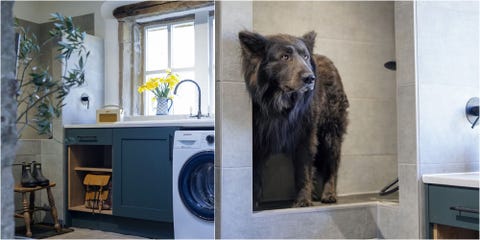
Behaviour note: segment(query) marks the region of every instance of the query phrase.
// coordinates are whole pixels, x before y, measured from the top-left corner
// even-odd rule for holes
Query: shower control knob
[[[214,135],[207,135],[206,138],[207,143],[212,144],[214,143]]]

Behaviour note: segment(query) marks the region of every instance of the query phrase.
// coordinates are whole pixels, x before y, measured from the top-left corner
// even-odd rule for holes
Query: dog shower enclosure
[[[369,194],[368,198],[378,196],[378,192],[397,177],[396,85],[395,72],[387,69],[384,64],[395,59],[394,10],[394,2],[303,2],[299,3],[289,2],[253,2],[253,30],[266,35],[284,33],[301,36],[305,32],[312,30],[317,32],[314,53],[324,55],[332,59],[338,69],[350,103],[349,114],[349,123],[342,148],[342,152],[338,178],[337,193],[342,197]],[[292,199],[295,195],[292,163],[286,157],[274,156],[266,163],[265,175],[264,202],[282,202]],[[396,195],[387,198],[396,201]]]

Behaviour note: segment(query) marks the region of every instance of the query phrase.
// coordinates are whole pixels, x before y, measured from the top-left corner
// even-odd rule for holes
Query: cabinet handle
[[[173,162],[173,149],[174,139],[173,139],[174,137],[171,133],[169,136],[169,161],[172,162]]]
[[[79,142],[97,142],[97,136],[77,136],[78,143]]]
[[[451,205],[450,210],[458,211],[460,214],[461,212],[474,213],[479,214],[479,210],[478,209],[474,209],[465,207],[457,206],[452,206]]]

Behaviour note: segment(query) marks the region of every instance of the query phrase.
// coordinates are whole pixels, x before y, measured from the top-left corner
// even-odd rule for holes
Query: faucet
[[[195,118],[199,119],[203,116],[201,112],[201,90],[199,84],[194,81],[190,79],[187,79],[180,81],[176,86],[173,93],[176,95],[178,88],[182,83],[186,82],[190,82],[196,85],[198,92],[198,111],[197,115],[191,116],[192,117],[197,117]]]

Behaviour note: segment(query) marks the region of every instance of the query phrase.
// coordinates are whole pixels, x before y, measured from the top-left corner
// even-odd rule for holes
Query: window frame
[[[167,68],[172,70],[174,72],[179,72],[186,71],[193,72],[196,78],[198,78],[196,69],[198,64],[195,60],[193,67],[172,68],[172,50],[171,46],[172,40],[172,29],[174,25],[192,22],[195,29],[197,23],[195,17],[195,13],[172,18],[139,23],[138,22],[141,39],[141,73],[139,74],[142,79],[138,81],[141,85],[147,80],[147,76],[151,74],[166,74],[165,69],[155,70],[147,70],[146,61],[147,54],[146,52],[147,40],[146,35],[148,30],[158,28],[166,27],[168,32],[168,55]],[[204,113],[214,113],[215,106],[214,105],[215,96],[214,61],[214,35],[213,22],[215,18],[214,15],[214,10],[207,10],[208,14],[208,20],[207,24],[208,30],[208,73],[207,77],[208,85],[208,89],[202,89],[202,95],[207,93],[208,99],[202,97],[202,103],[208,103],[202,109]],[[147,107],[149,107],[149,102],[147,98],[147,94],[143,94],[139,99],[139,114],[144,115],[148,113]],[[195,57],[196,59],[197,50],[195,47]],[[197,37],[195,34],[195,40]]]

